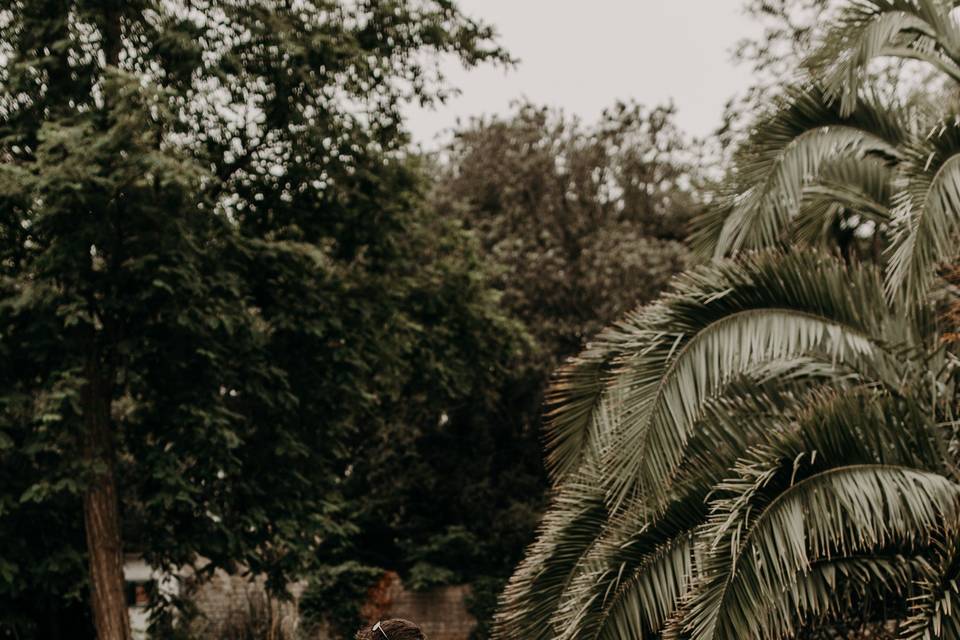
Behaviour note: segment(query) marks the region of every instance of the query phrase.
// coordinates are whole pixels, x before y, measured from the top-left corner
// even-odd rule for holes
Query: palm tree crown
[[[854,0],[826,28],[803,82],[786,88],[738,149],[715,207],[695,222],[694,246],[708,261],[676,279],[668,293],[609,328],[556,375],[546,411],[546,459],[555,490],[540,533],[502,595],[495,638],[668,638],[719,639],[792,637],[855,619],[894,628],[900,638],[960,638],[960,475],[957,464],[955,341],[947,338],[943,309],[954,300],[940,268],[956,256],[960,231],[960,118],[950,111],[956,99],[877,84],[871,69],[903,59],[925,65],[960,88],[960,23],[947,0]]]

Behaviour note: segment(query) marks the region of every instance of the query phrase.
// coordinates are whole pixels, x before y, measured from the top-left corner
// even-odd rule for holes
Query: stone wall
[[[304,582],[291,585],[292,603],[282,603],[266,598],[262,579],[252,580],[218,571],[209,581],[189,589],[191,599],[196,606],[199,614],[190,624],[196,637],[213,638],[232,637],[230,630],[254,617],[264,632],[263,640],[284,640],[297,636],[298,620],[296,601],[305,587]],[[469,595],[471,589],[466,585],[442,587],[422,592],[405,590],[398,575],[390,571],[370,592],[369,597],[362,609],[362,615],[372,625],[378,620],[396,617],[408,619],[420,625],[429,640],[467,640],[477,621],[467,611],[465,600]],[[310,640],[328,640],[329,636],[321,629],[313,633]]]

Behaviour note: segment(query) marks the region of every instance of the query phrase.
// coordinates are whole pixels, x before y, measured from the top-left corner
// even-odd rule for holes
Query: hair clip
[[[389,637],[383,629],[382,629],[380,620],[373,626],[372,630],[375,631],[379,631],[382,635],[385,640],[390,640]]]

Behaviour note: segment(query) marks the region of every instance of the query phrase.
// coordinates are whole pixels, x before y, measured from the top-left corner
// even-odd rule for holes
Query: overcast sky
[[[463,94],[433,112],[412,107],[408,118],[415,142],[433,147],[437,134],[474,115],[509,112],[510,102],[524,96],[539,104],[557,106],[591,121],[618,99],[633,98],[648,106],[674,100],[680,126],[692,135],[706,135],[718,126],[726,99],[749,86],[750,71],[731,63],[732,48],[741,37],[758,33],[760,27],[742,13],[743,0],[459,0],[459,5],[467,14],[497,25],[501,43],[521,62],[511,71],[483,67],[468,72],[453,63],[444,69],[451,83],[461,89]]]

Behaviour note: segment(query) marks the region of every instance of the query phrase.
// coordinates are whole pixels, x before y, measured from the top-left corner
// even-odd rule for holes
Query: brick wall
[[[284,637],[293,637],[298,625],[296,600],[305,588],[304,582],[291,585],[291,593],[294,597],[293,603],[280,603],[266,598],[262,579],[251,580],[217,571],[209,581],[190,589],[190,597],[201,614],[191,625],[198,637],[224,636],[223,630],[252,614],[274,631],[269,635],[280,640]],[[405,590],[398,575],[390,572],[371,590],[368,602],[362,607],[362,615],[372,624],[378,620],[396,617],[408,619],[420,625],[429,640],[467,640],[477,621],[467,611],[465,599],[471,591],[467,585],[442,587],[422,592]],[[316,632],[310,640],[328,640],[327,634],[322,630]]]
[[[237,629],[239,625],[253,623],[265,633],[259,634],[266,640],[294,637],[299,625],[295,598],[302,594],[303,584],[291,584],[291,593],[294,597],[294,602],[283,602],[266,596],[265,581],[262,577],[251,580],[246,577],[226,573],[218,570],[213,577],[199,585],[191,585],[187,579],[187,595],[196,607],[198,615],[191,621],[191,630],[196,637],[209,638],[234,636],[230,629]]]
[[[363,608],[361,613],[372,623],[379,619],[405,618],[418,624],[430,640],[466,640],[477,622],[468,612],[465,602],[470,593],[470,587],[465,585],[442,587],[422,592],[416,592],[405,590],[398,575],[390,571],[371,592],[369,600]]]

